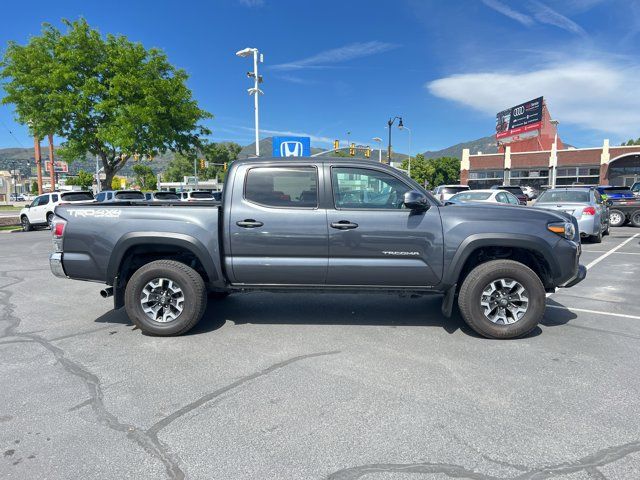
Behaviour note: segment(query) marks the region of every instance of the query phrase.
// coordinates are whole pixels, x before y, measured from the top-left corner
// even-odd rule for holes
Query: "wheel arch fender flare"
[[[529,250],[541,254],[551,270],[551,274],[556,278],[560,273],[558,264],[554,257],[552,247],[548,242],[541,238],[536,236],[524,234],[502,233],[481,233],[472,235],[464,239],[455,252],[443,279],[443,283],[447,285],[452,285],[456,284],[464,266],[472,253],[478,249],[484,247],[511,247]]]
[[[122,236],[115,245],[111,254],[107,268],[107,278],[110,282],[119,274],[119,270],[123,259],[126,253],[133,247],[144,245],[163,245],[179,247],[192,253],[201,263],[207,275],[210,284],[214,285],[221,282],[224,282],[220,266],[215,264],[212,254],[218,252],[210,252],[201,241],[192,236],[179,233],[155,232],[131,232]]]

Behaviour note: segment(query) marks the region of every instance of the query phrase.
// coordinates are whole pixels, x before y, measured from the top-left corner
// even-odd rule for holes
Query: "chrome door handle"
[[[345,220],[340,220],[342,221],[331,223],[330,225],[332,228],[342,230],[348,230],[358,228],[358,224]]]
[[[253,219],[244,219],[246,220],[236,222],[236,225],[243,228],[255,228],[260,227],[264,225],[263,222],[257,221]]]

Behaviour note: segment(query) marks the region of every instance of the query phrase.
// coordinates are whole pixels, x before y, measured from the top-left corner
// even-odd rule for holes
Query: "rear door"
[[[34,224],[46,222],[46,213],[49,206],[50,198],[50,194],[44,194],[36,198],[33,203],[29,210],[29,221]]]
[[[326,279],[328,256],[328,232],[326,210],[319,207],[319,190],[321,171],[318,165],[300,165],[290,164],[279,166],[250,164],[239,166],[235,175],[230,212],[225,219],[229,233],[229,256],[224,259],[232,283],[241,284],[310,285],[323,285]]]
[[[326,167],[325,174],[331,181],[333,208],[327,210],[329,237],[329,267],[327,284],[354,286],[358,285],[371,286],[427,287],[437,284],[442,277],[443,239],[441,220],[438,207],[433,204],[428,210],[419,212],[406,209],[403,204],[404,193],[413,189],[404,179],[385,170],[369,167],[335,165]]]

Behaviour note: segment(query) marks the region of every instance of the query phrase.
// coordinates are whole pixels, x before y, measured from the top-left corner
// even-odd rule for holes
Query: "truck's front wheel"
[[[206,307],[207,297],[205,285],[202,278],[195,270],[184,264],[173,260],[158,260],[146,264],[134,273],[127,284],[125,292],[125,308],[130,319],[146,334],[161,336],[181,335],[191,329],[201,318]]]
[[[464,319],[472,329],[484,337],[505,339],[522,336],[534,329],[542,319],[545,309],[545,289],[539,277],[528,267],[521,263],[509,260],[494,260],[479,265],[470,272],[464,281],[459,293],[458,304]]]

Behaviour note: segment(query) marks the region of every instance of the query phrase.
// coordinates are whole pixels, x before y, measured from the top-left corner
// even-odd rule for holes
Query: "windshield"
[[[477,192],[469,191],[467,192],[460,193],[451,197],[451,201],[473,201],[486,200],[493,194],[490,192]]]
[[[62,193],[61,196],[62,200],[67,202],[74,201],[89,201],[94,199],[93,195],[89,192],[70,192],[66,193]]]
[[[133,191],[135,192],[116,192],[115,194],[115,198],[119,200],[144,200],[145,198],[144,194],[141,192],[137,192]]]
[[[538,202],[544,203],[571,202],[581,202],[579,203],[589,202],[589,198],[590,196],[588,191],[574,190],[550,190],[545,192],[538,198]]]
[[[449,194],[453,194],[469,190],[469,187],[464,186],[460,186],[458,187],[446,187],[442,188],[442,193]]]

